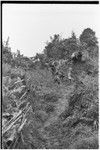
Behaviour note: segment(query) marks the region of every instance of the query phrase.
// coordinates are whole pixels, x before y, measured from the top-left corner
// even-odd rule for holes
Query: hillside
[[[16,54],[12,54],[8,39],[2,46],[2,148],[15,149],[98,149],[99,147],[98,137],[99,121],[99,108],[98,85],[98,44],[97,39],[93,30],[87,27],[82,33],[78,39],[73,32],[71,37],[67,39],[63,39],[58,35],[54,35],[45,47],[42,54],[36,54],[36,56],[29,58],[21,55],[19,50]]]

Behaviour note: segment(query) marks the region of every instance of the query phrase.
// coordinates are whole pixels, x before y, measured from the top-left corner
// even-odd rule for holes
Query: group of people
[[[63,80],[64,76],[63,72],[61,72],[61,68],[60,70],[61,66],[66,62],[61,62],[64,60],[57,60],[49,63],[49,67],[54,78],[54,81],[58,83],[59,85],[60,83],[60,81]]]
[[[79,50],[79,52],[76,52],[72,53],[71,58],[70,56],[70,60],[58,60],[51,62],[49,64],[50,69],[53,76],[54,77],[54,81],[58,83],[59,85],[60,83],[65,77],[64,73],[60,70],[63,70],[61,69],[63,65],[67,65],[68,63],[68,61],[72,62],[69,64],[71,64],[69,68],[68,67],[68,72],[67,77],[70,82],[73,80],[72,75],[73,67],[73,63],[75,66],[75,63],[83,61],[82,60],[82,54]]]

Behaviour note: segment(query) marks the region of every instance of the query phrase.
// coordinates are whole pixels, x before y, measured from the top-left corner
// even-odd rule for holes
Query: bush
[[[80,40],[82,43],[86,43],[88,47],[91,46],[97,46],[95,45],[99,42],[97,42],[97,38],[95,37],[95,33],[92,29],[88,28],[86,29],[84,29],[84,30],[80,36]]]

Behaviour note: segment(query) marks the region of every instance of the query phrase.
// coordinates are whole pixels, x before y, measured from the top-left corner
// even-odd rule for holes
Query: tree
[[[11,62],[13,58],[11,51],[11,48],[9,46],[9,38],[8,36],[7,41],[5,41],[2,45],[2,58],[3,62],[10,64],[11,64]]]
[[[84,29],[84,30],[80,36],[80,41],[82,44],[86,44],[88,47],[91,46],[96,46],[98,42],[97,41],[97,37],[96,39],[95,33],[92,29],[88,28],[86,29]]]
[[[74,52],[78,51],[80,47],[78,38],[76,36],[74,32],[72,30],[72,34],[70,38],[63,40],[63,48],[65,49],[64,54],[64,55],[66,58],[70,58],[73,52]]]
[[[44,52],[47,58],[52,59],[50,58],[54,59],[58,59],[59,57],[60,55],[61,57],[61,49],[60,51],[59,45],[61,41],[60,36],[59,34],[56,34],[52,37],[50,37],[51,41],[46,43],[48,44],[45,46],[45,48]]]

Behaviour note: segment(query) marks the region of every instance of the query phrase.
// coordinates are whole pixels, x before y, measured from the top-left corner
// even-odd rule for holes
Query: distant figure
[[[49,65],[51,69],[52,75],[55,75],[56,71],[56,68],[54,63],[55,62],[49,64]]]
[[[82,52],[78,51],[79,52],[74,52],[71,56],[71,61],[72,59],[73,63],[81,62],[82,60]]]
[[[20,77],[22,81],[22,84],[26,86],[26,75],[25,74]]]
[[[75,82],[77,79],[78,81],[76,71],[75,69],[76,65],[77,64],[79,63],[79,65],[81,61],[82,63],[82,52],[81,51],[77,51],[77,52],[72,53],[71,57],[70,61],[71,59],[71,67],[69,68],[68,75],[68,79],[71,81],[74,77]],[[73,78],[72,77],[73,75]]]
[[[97,130],[98,130],[99,126],[99,124],[97,120],[94,120],[93,125],[94,129]]]
[[[55,75],[54,82],[58,82],[56,83],[60,84],[60,79],[58,74],[56,77]]]
[[[72,78],[71,76],[72,70],[72,68],[70,66],[68,73],[68,78],[71,82]]]

